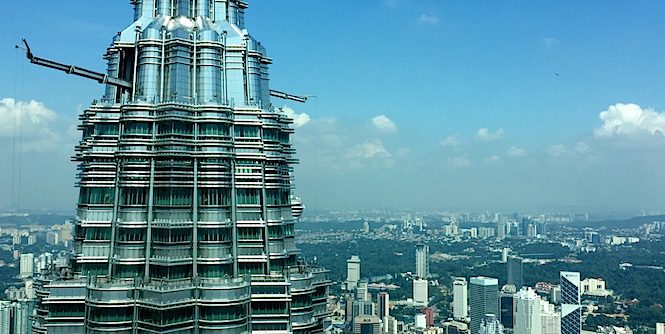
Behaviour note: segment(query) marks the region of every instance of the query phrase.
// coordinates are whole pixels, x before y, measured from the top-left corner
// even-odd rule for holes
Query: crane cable
[[[11,211],[13,212],[12,217],[16,217],[20,215],[21,207],[22,176],[23,136],[23,109],[22,98],[24,90],[24,67],[22,62],[19,70],[19,55],[20,51],[17,47],[15,50],[14,83],[14,104],[10,109],[12,120],[12,146],[10,162],[11,168],[10,179],[10,198],[9,202]],[[21,96],[19,98],[19,84],[20,86],[20,92]],[[15,223],[14,218],[11,222]]]

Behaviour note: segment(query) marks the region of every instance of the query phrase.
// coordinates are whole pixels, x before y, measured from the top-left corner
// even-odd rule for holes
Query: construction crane
[[[31,63],[68,73],[74,75],[94,80],[102,84],[107,84],[118,87],[125,90],[129,90],[133,88],[133,82],[114,77],[109,76],[105,74],[85,69],[72,65],[68,65],[35,56],[32,52],[30,47],[26,39],[22,39],[25,46],[26,56]],[[303,103],[307,101],[309,97],[303,96],[298,96],[275,90],[270,90],[270,95],[277,98]],[[18,44],[15,48],[19,48]]]

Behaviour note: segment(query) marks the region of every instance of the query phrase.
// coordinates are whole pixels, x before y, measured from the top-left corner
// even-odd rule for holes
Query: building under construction
[[[133,0],[135,21],[115,37],[105,56],[109,66],[104,74],[36,57],[28,46],[30,62],[92,79],[107,85],[103,98],[95,102],[80,116],[82,137],[74,158],[79,164],[78,184],[80,191],[77,214],[74,254],[70,271],[52,273],[37,280],[39,303],[33,327],[33,333],[64,334],[87,333],[312,333],[321,332],[323,319],[328,317],[327,300],[329,281],[324,270],[310,267],[300,260],[294,238],[294,225],[302,208],[292,195],[292,165],[296,162],[290,140],[292,120],[271,105],[271,96],[303,102],[307,99],[269,89],[268,66],[271,61],[262,45],[248,34],[243,17],[248,3],[238,0]]]

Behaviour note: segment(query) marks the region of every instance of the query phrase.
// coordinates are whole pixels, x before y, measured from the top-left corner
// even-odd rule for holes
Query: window
[[[85,187],[80,189],[80,193],[79,204],[110,205],[114,203],[114,188],[87,188]]]
[[[249,138],[260,138],[260,132],[258,127],[252,126],[236,126],[235,129],[235,135],[236,137]]]
[[[260,205],[260,200],[259,189],[250,188],[248,189],[237,189],[237,204],[242,205]]]
[[[204,206],[230,206],[230,200],[231,190],[227,188],[202,188],[199,192],[199,205]]]
[[[123,242],[140,242],[144,241],[145,237],[145,234],[144,229],[136,229],[120,228],[118,231],[118,241]]]
[[[152,126],[150,123],[144,122],[131,122],[133,123],[129,123],[125,124],[124,129],[124,134],[133,135],[147,135],[152,133]]]
[[[192,188],[156,188],[155,195],[155,205],[162,206],[192,206]]]
[[[121,205],[140,205],[142,206],[147,204],[147,200],[148,188],[123,188],[121,191],[122,196],[121,199]]]
[[[229,125],[222,123],[204,123],[200,125],[199,135],[204,136],[229,136]]]
[[[96,125],[96,133],[97,135],[108,136],[117,136],[119,133],[119,125],[116,123],[101,123]]]
[[[193,131],[192,130],[192,123],[185,122],[179,121],[165,121],[159,123],[158,129],[159,129],[158,133],[161,135],[192,135]]]

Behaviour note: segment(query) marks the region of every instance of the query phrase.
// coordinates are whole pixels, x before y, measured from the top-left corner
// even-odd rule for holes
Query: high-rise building
[[[378,314],[379,318],[383,320],[385,318],[390,316],[389,294],[388,292],[379,292],[377,296],[378,312]]]
[[[46,243],[50,245],[57,245],[59,241],[59,234],[56,232],[48,232],[46,235]]]
[[[497,315],[493,314],[486,314],[481,321],[478,333],[481,334],[503,334],[503,328],[499,320]]]
[[[33,276],[34,270],[34,255],[30,253],[26,254],[21,254],[20,259],[20,274],[21,278],[27,278]]]
[[[510,248],[505,247],[502,249],[501,256],[501,262],[503,263],[507,263],[510,251]]]
[[[469,334],[469,328],[467,323],[465,322],[455,320],[453,321],[447,321],[443,324],[444,334]]]
[[[560,313],[556,310],[554,305],[546,302],[541,303],[541,316],[542,330],[542,334],[561,334],[561,317]]]
[[[497,320],[500,314],[499,301],[499,296],[498,279],[485,277],[471,277],[469,283],[470,328],[472,334],[480,333],[480,325],[483,320],[489,314],[494,315]]]
[[[523,262],[522,258],[514,256],[509,256],[507,262],[507,284],[515,286],[515,290],[520,290],[523,285]]]
[[[292,168],[296,161],[290,140],[293,120],[271,103],[271,94],[293,99],[297,97],[270,90],[268,65],[272,62],[261,43],[251,36],[245,26],[246,0],[131,0],[135,12],[133,23],[116,35],[104,58],[109,62],[106,75],[67,66],[69,72],[95,78],[107,85],[103,98],[95,102],[80,115],[82,136],[75,158],[79,163],[79,195],[71,276],[44,275],[36,282],[41,300],[34,327],[34,333],[183,333],[321,333],[323,319],[327,317],[327,291],[330,284],[325,270],[311,267],[300,261],[293,230],[301,207],[292,195]],[[44,64],[41,58],[32,57],[33,63]]]
[[[429,246],[424,244],[417,244],[416,247],[415,264],[416,262],[416,276],[422,278],[427,278],[429,273],[429,264],[428,262]]]
[[[434,322],[435,314],[434,309],[429,307],[426,307],[421,310],[421,311],[426,317],[426,323],[427,327],[432,327],[434,326]]]
[[[515,291],[516,292],[512,286],[504,286],[500,293],[500,319],[502,326],[506,329],[512,329],[514,325],[513,303]],[[507,289],[509,287],[512,289]]]
[[[352,290],[356,288],[360,279],[361,275],[361,261],[359,257],[354,255],[349,259],[347,261],[347,290]]]
[[[468,287],[467,282],[465,278],[456,278],[453,284],[453,319],[458,320],[465,321],[468,316]]]
[[[371,301],[371,294],[369,293],[368,286],[368,281],[364,279],[359,282],[359,283],[356,289],[356,295],[355,299],[357,300],[364,301]]]
[[[12,320],[13,334],[31,334],[32,330],[30,320],[34,306],[34,303],[30,300],[20,300],[12,304],[13,312],[12,316]]]
[[[526,288],[519,291],[514,295],[513,302],[513,309],[514,323],[513,330],[514,334],[540,334],[542,330],[541,311],[541,299],[532,288]]]
[[[375,316],[359,316],[354,319],[353,332],[355,334],[381,334],[381,322],[379,318]]]
[[[0,301],[0,334],[11,334],[11,317],[12,307],[10,302],[6,301]]]
[[[427,328],[427,319],[425,314],[419,313],[421,314],[416,314],[414,318],[414,324],[416,329],[423,329]]]
[[[428,280],[424,279],[417,278],[413,280],[413,300],[416,305],[421,306],[427,306],[429,301],[428,294]]]
[[[582,329],[581,310],[580,272],[561,272],[560,275],[561,301],[561,334],[580,334]]]
[[[665,323],[656,323],[656,334],[665,334]]]

